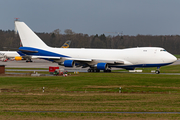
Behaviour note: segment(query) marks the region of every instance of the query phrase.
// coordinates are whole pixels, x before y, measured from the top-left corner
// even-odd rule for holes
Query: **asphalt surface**
[[[0,61],[0,65],[4,65],[8,68],[49,68],[49,66],[60,66],[56,63],[53,63],[45,60],[35,59],[37,60],[33,60],[33,62],[19,61],[10,61],[4,62]],[[180,64],[180,60],[178,60],[174,63],[170,65],[176,65]],[[63,67],[62,65],[61,67]]]
[[[53,63],[45,60],[37,59],[35,60],[32,61],[34,62],[18,61],[10,61],[4,62],[0,61],[0,65],[5,65],[6,68],[49,68],[49,66],[59,66],[59,68],[63,68],[65,71],[72,72],[76,71],[81,72],[87,72],[88,68],[84,68],[76,67],[70,68],[62,66],[60,66],[56,63]],[[170,65],[176,65],[180,64],[180,60],[178,60],[174,63]],[[180,73],[174,73],[172,74],[174,75],[180,75]],[[171,74],[173,73],[161,73],[162,74]],[[120,68],[111,68],[114,70],[118,69]],[[146,74],[144,73],[137,73],[140,74]],[[154,73],[150,73],[148,74],[152,74]],[[37,71],[36,69],[35,71]]]

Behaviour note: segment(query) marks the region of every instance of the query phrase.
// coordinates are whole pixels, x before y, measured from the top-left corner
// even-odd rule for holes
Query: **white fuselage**
[[[86,49],[70,48],[66,49],[60,48],[54,48],[51,47],[47,48],[49,49],[45,48],[40,49],[45,51],[52,52],[48,54],[45,52],[41,52],[39,51],[38,55],[46,56],[44,55],[58,57],[65,56],[71,58],[78,58],[91,59],[98,62],[98,61],[103,60],[120,61],[124,61],[124,65],[140,65],[141,63],[142,67],[144,63],[145,67],[147,66],[145,65],[152,64],[170,64],[176,61],[177,59],[177,58],[162,48],[156,47],[140,47],[136,48],[118,49]],[[56,53],[57,55],[50,54],[52,53]],[[37,49],[39,49],[38,47]],[[34,55],[36,55],[35,53]]]

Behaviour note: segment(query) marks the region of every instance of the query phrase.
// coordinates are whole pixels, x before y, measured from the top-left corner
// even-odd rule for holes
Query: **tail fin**
[[[17,30],[21,40],[23,47],[27,47],[42,48],[47,48],[48,46],[34,33],[24,22],[16,21],[15,22],[15,27]]]
[[[62,48],[69,48],[69,47],[71,43],[71,41],[69,40],[65,42],[61,47]]]

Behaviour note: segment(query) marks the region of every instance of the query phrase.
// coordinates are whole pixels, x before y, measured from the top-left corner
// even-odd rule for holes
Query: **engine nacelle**
[[[67,67],[72,67],[76,64],[74,64],[74,60],[65,60],[64,62],[64,66]]]
[[[102,70],[107,70],[108,66],[107,63],[99,63],[96,65],[97,69]]]
[[[16,55],[15,60],[20,61],[18,60],[22,60],[22,57],[21,56],[17,56]]]

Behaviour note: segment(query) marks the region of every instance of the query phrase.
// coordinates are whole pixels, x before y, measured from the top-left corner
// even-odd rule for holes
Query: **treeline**
[[[63,35],[59,29],[58,28],[51,33],[35,33],[48,45],[54,47],[61,47],[63,43],[67,40],[71,40],[71,44],[70,47],[73,48],[101,48],[114,49],[118,49],[136,47],[162,47],[166,49],[168,51],[173,54],[180,54],[180,36],[178,35],[161,35],[157,36],[147,35],[143,35],[131,36],[127,35],[119,36],[120,35],[114,36],[105,36],[104,34],[98,35],[93,35],[89,36],[88,34],[76,33],[69,29],[65,30]],[[15,35],[13,30],[10,30],[6,31],[0,30],[0,50],[13,50],[9,48],[18,48],[20,45],[20,39],[18,35]]]

